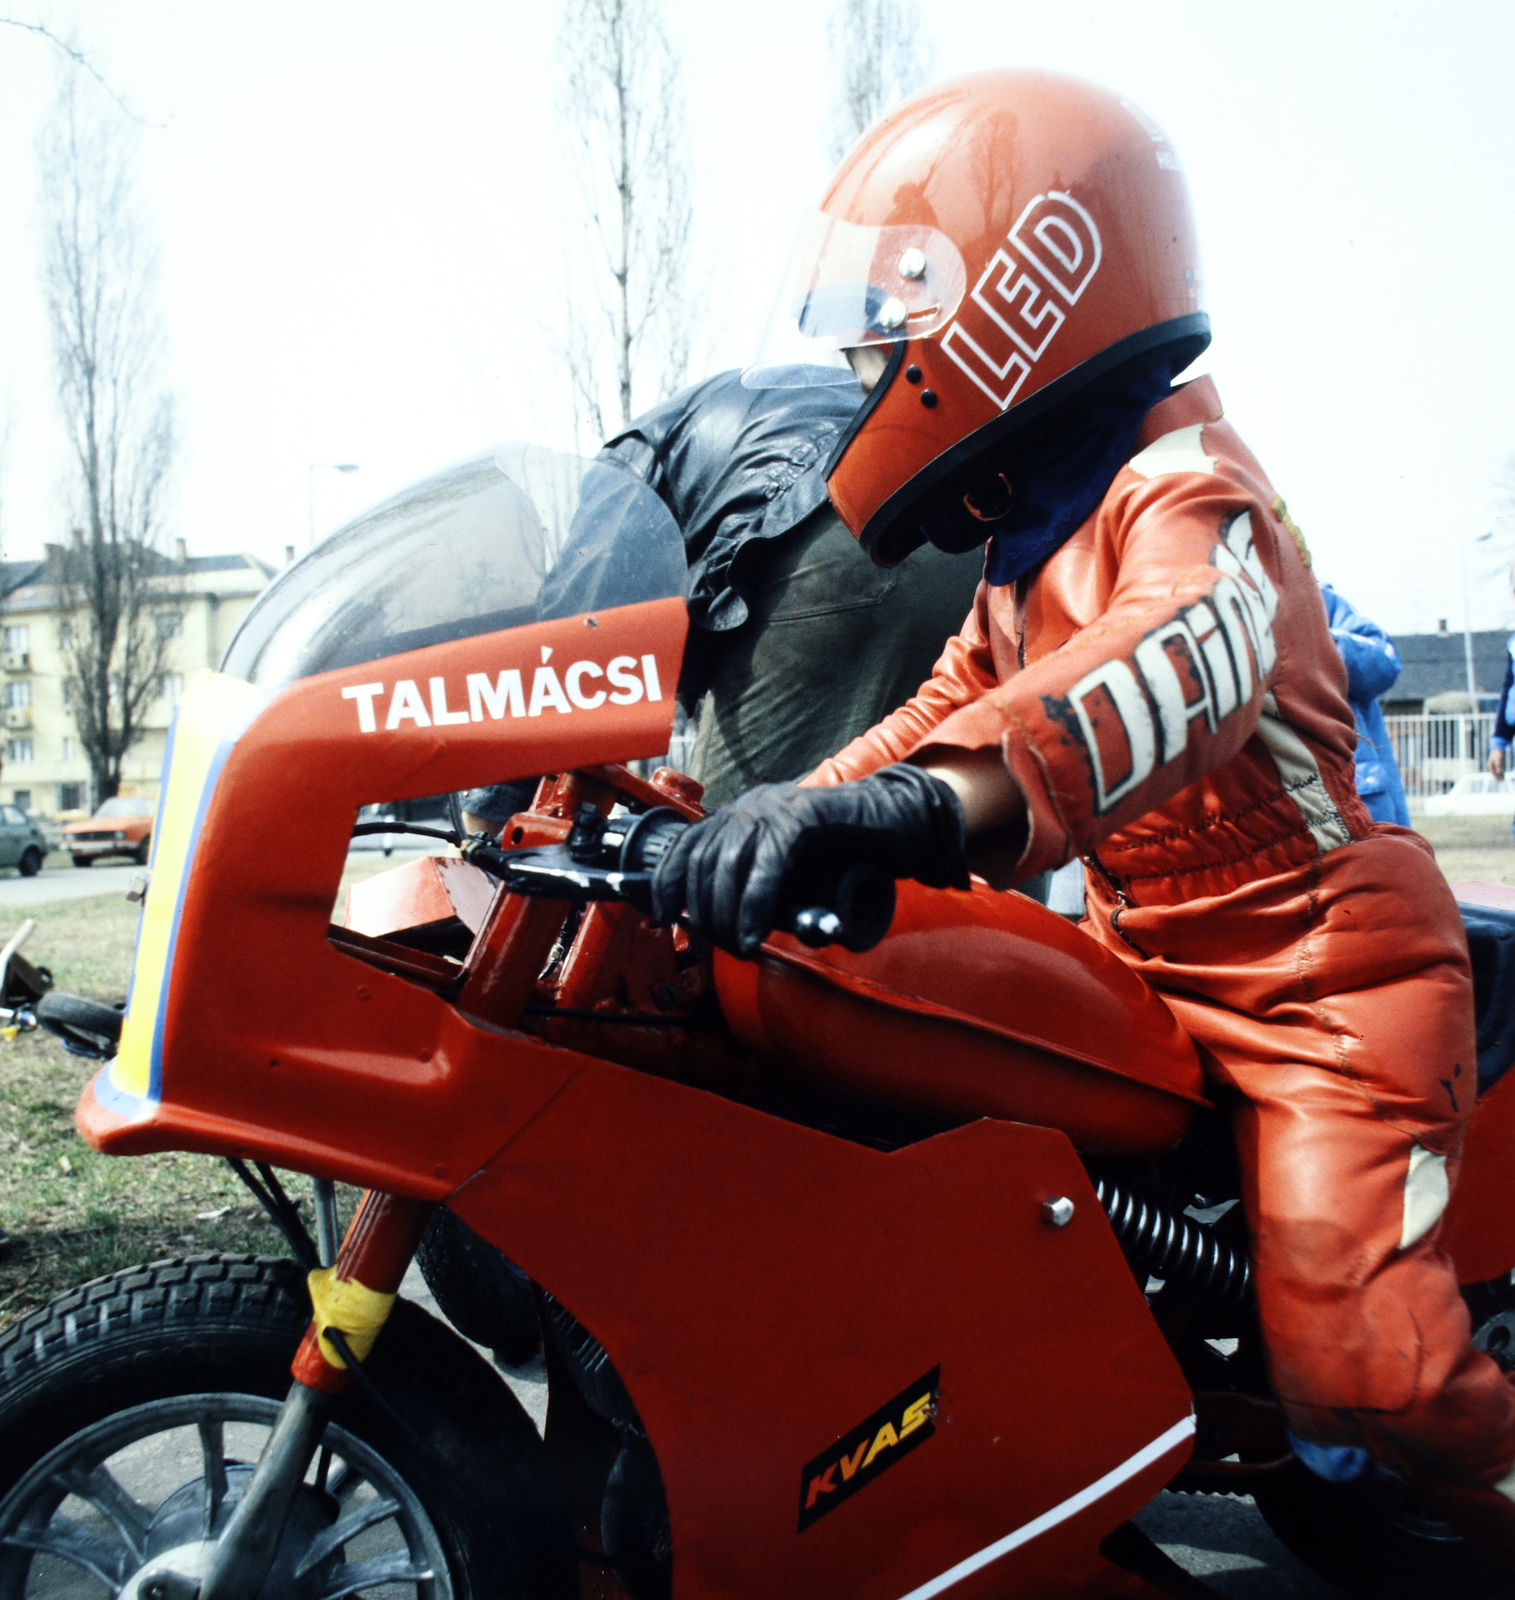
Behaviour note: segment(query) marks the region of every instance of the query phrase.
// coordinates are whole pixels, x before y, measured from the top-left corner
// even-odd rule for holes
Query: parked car
[[[76,867],[88,867],[97,859],[106,856],[128,856],[145,865],[149,857],[153,822],[157,800],[143,797],[118,796],[104,802],[91,817],[67,824],[63,829],[62,846],[69,852]]]
[[[1485,773],[1473,773],[1462,776],[1444,793],[1427,797],[1423,804],[1424,813],[1430,815],[1515,815],[1515,780],[1508,778],[1498,780]]]
[[[35,876],[40,869],[49,848],[49,842],[40,827],[20,808],[11,804],[0,805],[0,866],[15,866],[22,876]]]

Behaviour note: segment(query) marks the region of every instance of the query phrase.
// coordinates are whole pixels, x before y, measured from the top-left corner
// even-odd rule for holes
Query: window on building
[[[62,741],[62,757],[65,762],[70,762],[75,759],[76,751],[76,739],[72,736],[65,736]]]
[[[83,785],[78,783],[64,783],[57,786],[58,807],[61,812],[83,809]]]
[[[4,648],[6,652],[26,652],[30,649],[28,625],[13,625],[5,627],[4,634]]]
[[[168,673],[161,675],[159,681],[159,698],[175,704],[182,695],[184,687],[183,675],[178,673]]]
[[[170,612],[163,612],[156,615],[156,625],[158,637],[162,639],[169,639],[181,636],[183,619],[182,614]]]
[[[70,650],[73,645],[73,634],[72,623],[67,620],[61,620],[58,625],[57,638],[59,650]]]
[[[18,809],[20,813],[24,813],[30,809],[31,803],[31,793],[29,789],[14,789],[13,794],[14,807],[7,809],[6,819],[12,826],[25,825],[27,820],[25,815],[14,815],[11,813]]]
[[[33,759],[33,741],[29,739],[15,739],[7,741],[5,761],[15,764],[30,763]]]
[[[4,708],[9,709],[27,707],[32,704],[31,685],[29,680],[7,682],[4,689]]]

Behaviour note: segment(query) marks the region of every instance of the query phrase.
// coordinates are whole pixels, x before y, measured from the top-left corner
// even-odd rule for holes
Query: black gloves
[[[793,784],[762,784],[727,806],[683,830],[656,867],[652,883],[653,917],[666,924],[687,908],[693,928],[724,948],[749,958],[787,914],[814,903],[820,882],[833,882],[849,865],[871,861],[895,878],[913,878],[930,887],[968,888],[963,819],[959,802],[949,786],[913,765],[892,765],[865,778],[832,787],[801,788]]]

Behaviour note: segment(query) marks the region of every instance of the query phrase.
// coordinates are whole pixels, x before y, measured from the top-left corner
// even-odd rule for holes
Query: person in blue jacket
[[[1410,818],[1398,767],[1378,700],[1399,678],[1402,665],[1394,643],[1377,624],[1362,616],[1329,585],[1321,585],[1330,630],[1347,668],[1348,695],[1357,728],[1356,788],[1375,821],[1409,826]]]
[[[1507,640],[1505,672],[1499,697],[1495,723],[1488,758],[1488,772],[1497,780],[1503,780],[1506,775],[1508,749],[1515,734],[1515,634]]]

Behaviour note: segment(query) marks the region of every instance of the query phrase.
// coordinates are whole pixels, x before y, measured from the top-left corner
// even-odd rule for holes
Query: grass
[[[283,1238],[223,1161],[202,1155],[174,1153],[130,1158],[104,1157],[85,1144],[73,1126],[74,1107],[99,1063],[70,1054],[44,1029],[0,1042],[0,1226],[9,1237],[0,1254],[0,1328],[73,1286],[126,1266],[173,1254],[215,1251],[287,1254]],[[139,909],[113,894],[17,911],[14,924],[31,915],[38,924],[24,951],[33,962],[51,968],[57,987],[114,1003],[127,993]],[[358,858],[344,876],[344,884],[392,865],[376,852]],[[306,1179],[286,1175],[286,1185],[310,1213]]]

